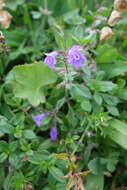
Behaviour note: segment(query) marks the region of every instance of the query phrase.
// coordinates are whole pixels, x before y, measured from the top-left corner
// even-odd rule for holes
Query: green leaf
[[[97,49],[97,58],[96,58],[98,63],[112,63],[112,62],[117,60],[119,56],[119,54],[118,50],[110,45],[106,44],[102,45],[100,45]]]
[[[114,172],[116,168],[114,164],[115,163],[110,162],[107,164],[107,168],[110,172]]]
[[[119,62],[112,64],[107,64],[101,65],[101,68],[105,70],[106,74],[106,76],[109,80],[110,79],[120,75],[124,75],[127,71],[127,62],[123,61],[125,62]]]
[[[118,161],[119,163],[119,153],[117,152],[111,152],[107,155],[106,156],[105,158],[101,158],[101,163],[105,165],[106,165],[107,170],[111,172],[115,171],[115,170],[117,166]]]
[[[83,102],[82,100],[81,107],[84,111],[86,111],[90,112],[92,108],[91,104],[89,100],[84,100]]]
[[[83,100],[86,98],[90,99],[92,95],[91,94],[90,90],[85,86],[78,84],[73,84],[70,90],[71,96],[78,101],[82,101]]]
[[[10,120],[14,115],[14,114],[11,108],[5,103],[3,104],[1,104],[0,109],[1,114],[5,116],[6,118]]]
[[[12,134],[13,128],[9,123],[9,121],[7,120],[8,119],[3,116],[0,116],[0,134],[1,136],[5,134]]]
[[[34,134],[33,130],[27,129],[26,130],[25,129],[23,133],[25,138],[30,139],[35,139],[36,137],[35,132]]]
[[[22,172],[20,171],[16,171],[13,176],[12,178],[12,182],[11,185],[12,189],[14,189],[23,190],[25,179],[25,178]]]
[[[9,151],[9,146],[7,142],[2,140],[0,142],[0,152],[7,152],[7,154],[10,150]]]
[[[103,190],[104,186],[104,177],[101,173],[98,175],[88,174],[90,175],[86,176],[86,180],[87,182],[85,186],[85,189],[88,190]]]
[[[67,116],[68,122],[71,127],[75,127],[76,126],[78,121],[76,116],[75,113],[75,111],[71,108],[73,107],[69,107],[69,110]]]
[[[15,125],[23,125],[25,118],[25,116],[23,112],[18,112],[18,114],[17,112],[11,120],[11,124],[12,123]]]
[[[107,106],[107,108],[109,112],[110,113],[115,116],[119,116],[119,111],[116,107],[112,106]]]
[[[50,175],[51,173],[53,177],[58,181],[62,183],[65,183],[65,180],[59,177],[64,176],[63,172],[58,168],[57,168],[53,166],[49,169]]]
[[[101,105],[103,100],[102,101],[102,96],[97,92],[95,92],[94,97],[95,102],[99,105]]]
[[[18,141],[11,141],[9,144],[9,149],[11,152],[15,152],[15,151],[18,147]]]
[[[60,32],[62,33],[56,31],[55,29],[54,33],[56,42],[59,48],[64,49],[65,42],[65,38],[64,33]]]
[[[2,163],[7,159],[8,155],[5,153],[1,153],[0,156],[0,163]]]
[[[37,165],[41,165],[42,163],[42,159],[41,154],[37,154],[32,156],[27,160],[31,163]]]
[[[51,116],[48,116],[42,119],[44,120],[41,122],[43,126],[47,125],[51,122],[52,118]],[[46,130],[48,129],[44,127],[40,130],[44,131],[42,130]]]
[[[17,169],[19,169],[21,167],[22,163],[22,162],[18,155],[14,154],[11,154],[9,157],[9,161],[11,165],[12,166],[16,168]]]
[[[5,180],[5,169],[3,165],[1,165],[0,168],[1,177],[0,178],[0,189],[2,189],[4,180]]]
[[[56,74],[50,69],[47,65],[40,62],[40,63],[22,65],[20,66],[15,66],[7,78],[7,83],[12,83],[13,85],[13,90],[15,97],[23,98],[28,99],[28,100],[33,106],[37,106],[39,103],[44,102],[45,102],[45,98],[43,89],[42,87],[55,82],[57,78]]]
[[[107,93],[103,94],[102,95],[102,96],[104,100],[108,105],[112,106],[116,106],[119,102],[119,101],[118,97],[116,97],[112,95],[106,94]]]
[[[65,184],[63,183],[57,183],[56,188],[56,190],[65,190],[66,188],[66,182]]]
[[[24,3],[24,0],[7,0],[7,7],[12,10],[13,10],[13,11],[17,9],[18,5],[20,5]]]
[[[39,19],[42,15],[42,13],[38,11],[31,11],[31,12],[33,19]]]
[[[65,102],[65,98],[61,98],[63,99],[58,100],[56,106],[59,110],[62,106],[63,106]]]
[[[66,24],[77,25],[82,24],[86,22],[86,20],[79,15],[79,10],[77,9],[66,13],[65,15],[64,13],[63,19],[64,17],[64,22],[68,23]]]
[[[116,63],[112,65],[111,66],[109,70],[110,72],[108,74],[108,78],[112,78],[119,75],[124,75],[127,71],[127,62],[119,62],[121,63]]]
[[[119,97],[122,99],[127,101],[127,88],[123,88],[125,89],[120,89],[119,92]]]
[[[91,169],[93,174],[98,175],[102,172],[102,167],[100,161],[100,159],[99,158],[95,158],[88,163],[88,168]]]
[[[115,142],[121,146],[125,149],[127,149],[127,124],[124,124],[126,123],[119,121],[121,120],[113,119],[109,121],[109,128],[107,132],[107,133],[110,138],[111,139]]]
[[[12,178],[14,174],[13,170],[12,172],[11,170],[9,173],[8,171],[8,174],[4,181],[4,182],[3,186],[5,190],[10,190],[11,188]]]
[[[116,87],[117,87],[117,85],[110,81],[99,81],[95,80],[93,81],[92,81],[90,86],[91,86],[92,89],[97,91],[104,92],[110,91]]]
[[[40,153],[35,153],[31,156],[30,156],[28,160],[29,160],[30,163],[37,165],[42,165],[44,160],[47,160],[49,156],[48,152],[44,151]]]
[[[44,141],[39,145],[38,150],[39,151],[45,150],[49,149],[52,145],[52,143],[50,139],[48,139]]]

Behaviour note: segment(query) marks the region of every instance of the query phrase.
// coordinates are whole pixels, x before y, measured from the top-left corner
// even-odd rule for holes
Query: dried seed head
[[[110,38],[113,34],[112,29],[110,27],[106,26],[107,27],[103,27],[101,31],[100,38],[101,41],[104,41]]]
[[[24,184],[24,189],[22,190],[34,190],[34,188],[30,183],[26,182]]]
[[[72,163],[75,163],[77,159],[77,157],[75,156],[71,156],[70,159]]]
[[[6,43],[5,44],[5,39],[2,32],[0,30],[0,54],[3,54],[4,55],[8,53],[9,49]]]
[[[113,10],[109,18],[108,22],[109,26],[110,24],[111,26],[116,24],[122,17],[121,12],[117,11],[118,10]]]
[[[3,42],[4,38],[2,31],[0,31],[0,42]]]
[[[0,0],[0,10],[2,10],[5,5],[4,0]]]
[[[11,13],[6,12],[8,11],[0,10],[0,24],[1,24],[3,28],[7,29],[10,25],[12,17],[10,14]]]
[[[127,9],[127,0],[115,0],[114,3],[114,9],[119,11],[123,11]]]

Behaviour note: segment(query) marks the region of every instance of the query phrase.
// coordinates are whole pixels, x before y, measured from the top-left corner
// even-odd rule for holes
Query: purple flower
[[[68,51],[74,51],[75,50],[79,51],[82,50],[82,47],[78,45],[73,45],[71,49]]]
[[[50,130],[50,137],[52,141],[55,141],[57,138],[57,130],[56,126],[52,126]]]
[[[82,49],[82,47],[77,45],[76,45],[72,46],[72,47],[68,52],[67,61],[70,65],[71,64],[76,68],[77,68],[81,67],[83,63],[86,59],[84,55],[80,52]]]
[[[51,69],[54,69],[55,67],[56,61],[56,57],[58,54],[59,53],[55,51],[53,52],[44,54],[46,55],[46,58],[44,59],[44,63],[48,65]]]
[[[37,126],[40,127],[41,123],[41,120],[47,116],[47,114],[43,113],[36,116],[34,115],[32,115],[33,120],[34,119]]]

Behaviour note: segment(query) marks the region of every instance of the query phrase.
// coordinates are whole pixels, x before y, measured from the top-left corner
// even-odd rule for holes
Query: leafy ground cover
[[[127,85],[126,81],[127,65],[127,54],[126,56],[127,44],[126,28],[127,20],[127,4],[126,0],[117,0],[108,2],[105,0],[41,0],[8,0],[6,1],[0,0],[0,23],[1,25],[0,42],[0,118],[0,190],[109,190],[127,190],[127,184]]]

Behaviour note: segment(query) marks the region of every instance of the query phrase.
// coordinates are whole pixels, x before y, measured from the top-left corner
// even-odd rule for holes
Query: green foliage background
[[[34,189],[41,190],[65,190],[68,180],[59,177],[66,175],[69,171],[69,161],[62,160],[55,157],[52,153],[63,153],[74,154],[79,158],[76,163],[77,167],[76,172],[92,169],[92,173],[83,178],[84,186],[86,190],[113,190],[117,187],[127,186],[127,81],[126,75],[127,71],[127,38],[126,34],[127,18],[127,13],[123,11],[123,18],[113,28],[114,35],[110,40],[103,42],[99,42],[99,33],[95,31],[100,29],[107,24],[107,19],[112,11],[113,1],[101,0],[6,0],[6,8],[13,17],[9,30],[1,29],[10,50],[7,56],[1,54],[0,65],[0,165],[0,190],[27,190],[24,184],[28,183],[30,190]],[[75,44],[83,45],[86,49],[85,54],[88,59],[87,64],[79,71],[71,70],[67,76],[71,82],[71,86],[68,91],[70,103],[66,101],[65,87],[58,88],[58,85],[65,80],[64,76],[60,76],[58,71],[51,71],[42,61],[44,58],[44,53],[55,50],[68,49]],[[31,117],[34,114],[38,114],[47,110],[51,112],[57,108],[60,110],[56,114],[58,134],[58,140],[54,142],[50,141],[49,133],[52,122],[51,116],[44,118],[40,128],[37,127]],[[61,67],[62,62],[58,59],[58,66]]]

